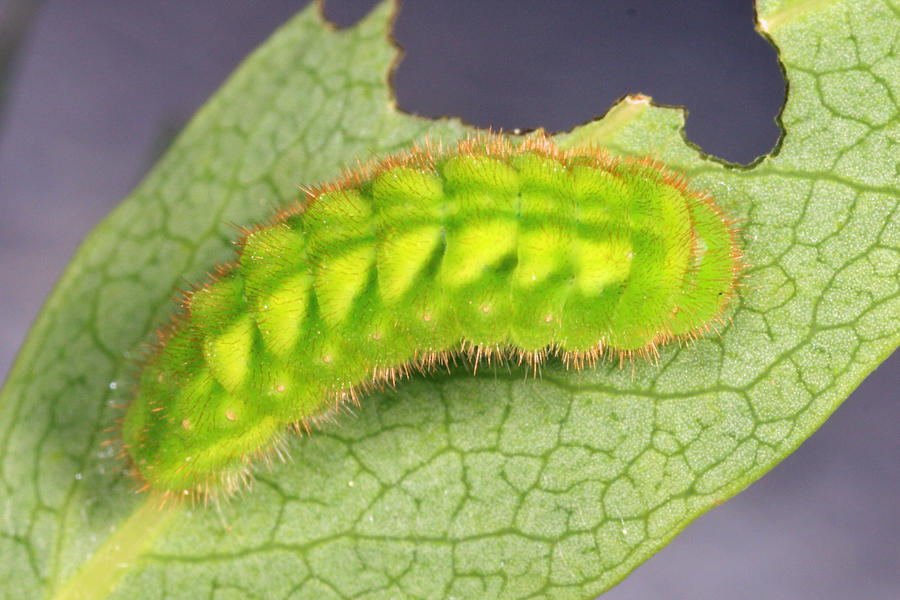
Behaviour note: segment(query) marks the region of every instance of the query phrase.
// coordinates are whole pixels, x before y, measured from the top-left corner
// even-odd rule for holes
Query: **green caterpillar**
[[[531,139],[516,147],[498,135],[466,140],[450,151],[416,148],[309,192],[305,201],[284,209],[269,222],[245,231],[234,264],[220,268],[211,281],[184,296],[184,308],[144,363],[137,394],[124,419],[122,442],[143,485],[171,496],[204,496],[223,486],[229,491],[246,476],[251,458],[276,450],[280,435],[290,423],[299,429],[377,384],[392,383],[413,367],[430,367],[466,352],[475,359],[509,357],[535,366],[550,353],[559,354],[567,365],[593,364],[604,352],[618,358],[653,357],[663,342],[696,338],[719,322],[743,269],[734,227],[707,195],[691,190],[683,179],[650,160],[617,160],[596,149],[559,150],[547,139]]]

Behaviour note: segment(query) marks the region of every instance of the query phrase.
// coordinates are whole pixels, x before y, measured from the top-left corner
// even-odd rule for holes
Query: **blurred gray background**
[[[190,2],[127,0],[0,0],[0,332],[0,379],[4,378],[40,306],[83,236],[130,191],[185,122],[241,59],[306,2],[194,0]],[[774,50],[755,32],[751,0],[544,2],[406,0],[397,20],[395,38],[407,51],[393,78],[400,108],[427,116],[456,115],[477,126],[565,130],[601,114],[622,94],[642,91],[661,103],[685,105],[690,111],[686,135],[706,152],[743,164],[773,149],[779,134],[774,121],[783,101],[784,83]],[[896,433],[900,417],[900,352],[873,373],[809,441],[759,482],[729,502],[702,517],[605,597],[615,600],[657,598],[900,598],[900,436]],[[372,0],[327,0],[325,15],[342,27],[357,21],[373,4]]]

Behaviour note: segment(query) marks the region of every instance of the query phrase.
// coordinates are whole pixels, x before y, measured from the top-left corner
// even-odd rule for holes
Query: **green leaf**
[[[666,347],[658,364],[605,365],[579,373],[548,365],[537,380],[514,367],[420,377],[365,400],[355,416],[291,444],[292,462],[260,468],[254,490],[220,506],[152,509],[146,495],[133,495],[114,446],[101,446],[127,398],[140,345],[174,308],[168,297],[184,280],[198,281],[213,263],[231,257],[232,224],[264,219],[276,204],[297,197],[297,185],[329,180],[355,159],[390,153],[426,136],[451,141],[469,131],[456,120],[428,121],[395,110],[385,75],[397,54],[386,38],[394,6],[384,3],[355,28],[334,32],[311,8],[298,15],[251,56],[194,119],[152,173],[86,240],[40,315],[0,396],[0,502],[4,508],[0,569],[5,597],[97,598],[221,597],[521,597],[590,598],[613,585],[702,513],[745,488],[797,447],[900,342],[900,118],[897,101],[900,91],[900,8],[879,1],[764,1],[758,6],[762,26],[779,48],[791,89],[782,118],[785,135],[776,153],[750,168],[736,168],[702,155],[682,138],[683,113],[635,96],[613,107],[604,118],[558,138],[562,145],[598,143],[619,153],[653,155],[683,170],[743,222],[744,249],[752,266],[727,328],[686,348]]]

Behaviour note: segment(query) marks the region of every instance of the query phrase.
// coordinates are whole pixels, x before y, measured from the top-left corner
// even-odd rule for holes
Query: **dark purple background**
[[[301,2],[195,0],[191,2],[0,0],[0,279],[0,377],[5,375],[41,304],[83,236],[139,181],[169,140],[242,58],[299,8]],[[408,51],[394,78],[401,108],[428,116],[457,115],[480,127],[568,129],[605,112],[620,95],[642,91],[662,103],[688,106],[687,136],[705,151],[744,164],[771,150],[779,133],[773,121],[783,101],[784,85],[773,48],[754,32],[750,0],[595,2],[452,1],[407,0],[399,16],[394,37]],[[900,521],[896,502],[900,488],[900,449],[898,396],[900,353],[894,353],[808,442],[749,490],[700,519],[604,598],[900,598]],[[371,0],[328,0],[325,13],[343,27],[367,13]]]

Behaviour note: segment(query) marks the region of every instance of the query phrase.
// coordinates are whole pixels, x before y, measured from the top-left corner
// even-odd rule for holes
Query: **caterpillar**
[[[234,262],[219,266],[207,282],[183,294],[181,309],[143,361],[137,392],[123,419],[122,442],[142,489],[155,489],[167,497],[205,497],[219,489],[231,492],[249,478],[251,459],[279,451],[278,441],[291,425],[299,432],[377,386],[394,383],[414,370],[446,366],[463,354],[474,361],[509,359],[535,368],[550,355],[559,356],[565,365],[581,368],[608,354],[620,361],[655,357],[662,343],[695,338],[715,329],[732,297],[743,266],[735,227],[706,193],[691,189],[686,179],[651,159],[617,159],[596,148],[559,149],[546,137],[531,138],[516,145],[493,133],[458,142],[454,147],[425,144],[346,173],[339,181],[304,190],[305,198],[282,208],[267,222],[243,230]]]

